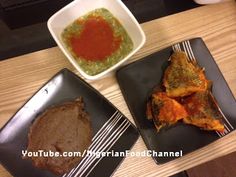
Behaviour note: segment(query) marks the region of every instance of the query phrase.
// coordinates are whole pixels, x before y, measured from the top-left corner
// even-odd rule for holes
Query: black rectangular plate
[[[184,155],[204,146],[220,138],[219,137],[216,132],[211,132],[200,130],[199,128],[181,123],[171,127],[158,133],[157,132],[152,122],[147,120],[145,115],[147,98],[154,87],[158,85],[162,82],[163,73],[168,65],[168,59],[173,51],[171,46],[167,48],[146,57],[141,60],[137,61],[126,66],[117,71],[117,79],[128,106],[134,118],[135,122],[148,149],[163,152],[167,151],[169,152],[182,150]],[[199,65],[205,68],[205,74],[208,79],[213,81],[213,85],[212,92],[224,114],[233,127],[232,128],[225,122],[230,129],[230,133],[236,126],[236,102],[232,93],[218,67],[205,44],[201,38],[197,38],[190,40],[191,47]],[[175,159],[174,157],[153,157],[156,163],[165,163]]]
[[[22,150],[25,150],[27,146],[27,137],[30,126],[36,117],[48,107],[50,106],[59,104],[65,101],[73,100],[81,96],[82,96],[85,103],[86,111],[90,114],[94,135],[103,125],[117,109],[97,91],[76,75],[67,69],[64,69],[57,74],[36,93],[8,122],[0,131],[0,162],[13,176],[22,177],[54,177],[57,176],[45,170],[38,169],[33,166],[30,160],[22,160]],[[93,177],[101,176],[106,177],[111,175],[121,162],[124,159],[121,157],[104,157],[88,176]],[[110,149],[118,152],[128,150],[133,146],[139,136],[138,132],[132,124],[131,125]],[[126,119],[124,115],[122,119]]]

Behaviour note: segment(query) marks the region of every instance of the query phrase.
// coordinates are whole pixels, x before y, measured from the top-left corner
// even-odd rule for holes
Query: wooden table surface
[[[142,24],[142,27],[146,33],[147,39],[146,43],[142,49],[131,58],[130,62],[139,59],[152,53],[160,50],[174,43],[187,39],[198,37],[202,37],[206,43],[231,89],[234,95],[236,95],[236,5],[234,1],[200,7],[195,9],[155,20]],[[0,127],[2,127],[21,106],[46,82],[56,73],[61,69],[66,67],[78,74],[59,49],[56,47],[32,53],[0,62]],[[193,167],[216,158],[230,153],[236,150],[236,130],[230,134],[215,142],[183,157],[162,165],[156,165],[152,158],[148,157],[127,157],[115,173],[115,177],[127,176],[131,177],[136,176],[161,176],[165,177]],[[122,96],[120,89],[113,74],[100,80],[94,81],[87,81],[94,87],[100,91],[104,95],[133,122],[133,119]],[[132,151],[141,151],[146,149],[142,138],[139,138]],[[0,165],[0,177],[6,177],[12,176]]]

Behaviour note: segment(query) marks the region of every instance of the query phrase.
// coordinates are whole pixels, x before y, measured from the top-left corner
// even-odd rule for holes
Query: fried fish
[[[176,52],[172,54],[171,58],[171,62],[170,64],[165,71],[163,81],[163,83],[166,89],[167,96],[172,97],[181,97],[189,95],[198,91],[203,91],[207,89],[208,83],[208,82],[204,74],[204,70],[199,67],[189,62],[188,61],[187,55],[183,52]]]
[[[224,126],[222,122],[223,116],[210,90],[212,85],[212,81],[206,79],[203,69],[196,65],[188,61],[187,55],[183,52],[174,52],[171,57],[171,63],[167,68],[164,73],[163,81],[163,85],[166,89],[157,90],[153,90],[150,98],[147,104],[146,113],[146,118],[153,121],[158,132],[162,128],[177,123],[180,119],[186,124],[190,124],[209,131],[213,130],[221,132],[224,131]]]
[[[188,114],[188,116],[183,119],[184,123],[193,125],[205,130],[213,130],[220,131],[220,132],[224,131],[224,126],[221,121],[223,118],[221,111],[220,111],[214,98],[210,91],[206,90],[208,91],[200,91],[193,94],[183,99],[182,103],[186,110]]]
[[[153,120],[154,123],[157,130],[158,132],[161,128],[166,127],[172,125],[176,123],[180,120],[187,117],[187,113],[185,110],[185,108],[174,99],[168,97],[165,92],[156,92],[154,93],[153,93],[150,100],[147,105],[147,112],[146,112],[148,120]]]

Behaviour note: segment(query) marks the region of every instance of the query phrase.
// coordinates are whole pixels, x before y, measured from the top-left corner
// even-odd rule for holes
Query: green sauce
[[[133,49],[133,43],[130,37],[124,28],[120,23],[108,10],[104,8],[99,8],[101,9],[96,9],[90,12],[74,21],[74,22],[64,29],[61,36],[63,41],[65,45],[68,50],[78,63],[79,65],[86,74],[91,75],[95,75],[109,68],[114,65],[120,61],[130,53]],[[121,41],[117,49],[112,53],[108,56],[107,56],[102,60],[94,61],[81,57],[79,57],[73,49],[72,45],[71,44],[71,39],[74,35],[79,37],[82,32],[84,28],[84,24],[88,19],[92,17],[92,16],[101,17],[108,23],[111,28],[113,32],[114,37],[118,37],[122,40]],[[97,29],[93,29],[91,30],[95,30]]]

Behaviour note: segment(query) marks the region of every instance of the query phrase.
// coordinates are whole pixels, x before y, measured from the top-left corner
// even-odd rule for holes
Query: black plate
[[[148,149],[162,152],[167,151],[183,151],[183,155],[193,151],[206,145],[220,138],[216,132],[207,132],[193,126],[187,125],[180,123],[167,129],[157,133],[153,123],[147,120],[145,115],[147,98],[154,87],[162,82],[163,73],[168,65],[168,59],[173,51],[172,46],[148,56],[143,59],[128,65],[120,69],[117,73],[117,78],[121,89],[130,110],[135,120],[135,122],[143,138]],[[219,105],[229,122],[225,121],[230,133],[236,126],[236,103],[235,99],[218,67],[202,39],[200,38],[197,38],[190,40],[191,47],[199,65],[205,68],[205,72],[208,79],[213,81],[213,86],[212,91]],[[154,157],[155,163],[165,163],[174,159],[174,157],[167,157],[163,158]],[[183,51],[183,43],[179,43]],[[228,124],[232,124],[232,127]]]
[[[33,167],[30,160],[24,160],[21,158],[22,154],[22,150],[25,150],[27,146],[27,135],[31,124],[37,115],[43,111],[49,106],[59,104],[64,101],[73,100],[81,95],[84,99],[86,110],[90,115],[94,134],[96,134],[98,131],[117,109],[97,91],[73,73],[66,69],[64,69],[57,74],[33,96],[8,122],[0,131],[0,162],[13,176],[22,177],[56,177],[51,172]],[[118,152],[128,150],[131,148],[136,141],[139,135],[135,127],[129,122],[129,125],[125,132],[120,136],[114,145],[110,149]],[[91,172],[89,176],[104,176],[102,177],[110,176],[122,161],[123,157],[104,157]],[[116,126],[120,125],[126,118],[123,116]]]

